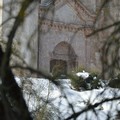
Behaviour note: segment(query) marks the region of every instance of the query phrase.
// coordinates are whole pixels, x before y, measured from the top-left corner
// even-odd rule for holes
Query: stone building
[[[61,68],[64,72],[68,72],[77,68],[81,67],[86,69],[87,70],[98,70],[100,67],[100,56],[98,48],[98,36],[87,37],[87,35],[91,33],[95,28],[94,24],[96,15],[96,11],[98,6],[98,0],[86,0],[56,0],[54,3],[53,0],[41,0],[40,6],[39,9],[39,36],[38,47],[39,45],[38,53],[38,57],[39,69],[41,69],[48,72],[52,72],[52,70],[58,65],[63,67]]]
[[[107,23],[108,25],[108,20],[112,22],[112,19],[107,18],[104,10],[100,13],[102,13],[96,25],[94,25],[98,9],[101,4],[101,0],[41,0],[41,2],[33,4],[29,10],[34,9],[30,15],[26,17],[24,23],[20,26],[14,39],[22,42],[23,49],[22,47],[21,49],[23,56],[21,57],[25,58],[26,62],[33,67],[48,72],[52,72],[56,66],[61,66],[61,68],[65,73],[79,68],[84,68],[87,70],[99,70],[101,65],[100,60],[100,49],[102,41],[109,32],[100,33],[90,37],[87,37],[93,30]],[[15,1],[17,0],[3,0],[3,6],[11,1],[13,2],[12,7],[6,6],[8,7],[3,7],[2,17],[2,21],[6,20],[13,15],[14,17],[18,13],[20,6]],[[14,19],[9,19],[11,20],[2,26],[3,32],[3,39],[7,40],[7,36],[10,30],[12,25],[13,25]],[[30,38],[32,34],[32,39],[30,45],[33,51],[31,54],[26,47]],[[113,17],[118,15],[115,9],[113,10],[113,4],[110,10]],[[36,32],[34,35],[34,30]],[[118,0],[113,0],[116,1]]]

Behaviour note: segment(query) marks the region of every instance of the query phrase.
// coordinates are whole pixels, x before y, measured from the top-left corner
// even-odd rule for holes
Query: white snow
[[[50,82],[49,80],[45,79],[30,78],[25,80],[25,84],[27,84],[23,90],[25,98],[31,112],[32,111],[39,107],[38,106],[42,105],[42,102],[44,102],[47,100],[57,108],[60,112],[60,114],[59,114],[62,119],[64,119],[68,117],[73,114],[72,106],[75,112],[76,112],[84,110],[88,105],[89,104],[93,105],[96,103],[98,103],[103,100],[109,98],[120,96],[120,90],[107,87],[108,88],[103,88],[86,91],[79,92],[79,91],[72,90],[70,87],[70,80],[66,79],[58,80],[60,81],[60,85],[59,87]],[[107,114],[109,114],[111,119],[112,120],[114,119],[118,109],[120,110],[120,102],[119,100],[115,100],[117,101],[107,102],[95,108],[96,113],[92,110],[85,112],[78,117],[77,120],[85,120],[87,116],[87,118],[89,120],[106,120],[107,116]],[[16,80],[21,87],[21,85],[22,81],[18,78],[16,78]],[[30,91],[36,94],[29,94],[28,94]],[[87,76],[88,74],[86,73],[83,75]],[[38,96],[36,97],[35,95],[36,95]],[[57,119],[58,118],[54,119],[57,120]],[[69,106],[71,105],[72,107]]]
[[[83,77],[81,78],[85,79],[88,77],[89,77],[89,73],[84,71],[83,72],[79,72],[75,74],[79,77]]]

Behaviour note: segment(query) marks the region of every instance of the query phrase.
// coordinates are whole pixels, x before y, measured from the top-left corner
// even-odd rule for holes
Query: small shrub
[[[72,86],[77,90],[86,89],[87,89],[87,85],[84,79],[81,77],[75,76],[77,75],[70,74],[69,77],[71,81]]]
[[[52,71],[52,75],[56,78],[58,78],[62,75],[65,75],[66,74],[64,68],[64,66],[57,64],[59,65],[55,65]]]
[[[84,70],[86,71],[85,66],[81,66],[83,65],[80,66],[73,70],[75,71],[73,71],[74,73],[81,72]]]
[[[91,79],[89,81],[90,85],[90,89],[97,89],[101,87],[102,87],[102,83],[101,79],[100,79],[98,74],[94,72],[93,74],[92,72],[86,80],[87,83],[87,79]]]
[[[111,79],[108,85],[109,86],[113,88],[120,88],[120,74],[118,74],[115,78]]]
[[[101,79],[99,79],[98,75],[96,73],[92,73],[88,76],[90,77],[85,78],[79,77],[74,73],[75,74],[70,74],[69,77],[71,79],[71,83],[73,87],[77,90],[86,90],[97,89],[101,87],[102,87],[102,83]]]

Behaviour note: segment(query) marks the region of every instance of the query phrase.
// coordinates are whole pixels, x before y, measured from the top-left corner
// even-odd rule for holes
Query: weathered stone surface
[[[110,34],[111,30],[108,32],[102,32],[96,35],[91,37],[86,36],[91,33],[95,28],[100,28],[112,22],[113,19],[107,16],[108,14],[107,10],[109,9],[110,15],[113,16],[114,20],[118,20],[120,15],[117,9],[117,4],[118,0],[115,0],[112,2],[101,11],[101,15],[98,19],[97,24],[93,27],[95,20],[95,18],[101,4],[101,0],[56,0],[53,4],[52,0],[47,0],[42,0],[42,4],[35,4],[30,8],[35,8],[33,12],[26,18],[24,22],[20,27],[14,39],[21,42],[22,46],[21,48],[22,52],[22,57],[24,57],[27,63],[33,67],[41,69],[45,71],[50,72],[51,66],[53,66],[53,61],[56,60],[55,65],[59,61],[67,66],[67,72],[80,67],[90,70],[99,70],[101,65],[100,60],[100,52],[101,44],[108,35]],[[7,41],[7,36],[13,24],[14,20],[12,18],[7,24],[3,25],[3,39]],[[20,7],[19,5],[13,3],[12,9],[12,15],[16,15]],[[3,10],[3,21],[7,19],[11,14],[9,14],[10,9],[8,6],[6,11]],[[27,46],[31,37],[31,41],[30,45],[32,49],[32,52],[29,52]],[[8,2],[12,0],[3,0],[3,6]],[[48,4],[46,3],[47,1],[50,3]],[[34,35],[34,31],[36,31],[35,33]],[[43,6],[44,1],[45,3]]]
[[[35,68],[37,67],[37,48],[38,32],[38,8],[39,4],[35,3],[34,3],[27,9],[26,16],[23,23],[19,27],[16,34],[15,33],[14,42],[18,42],[20,46],[19,47],[20,54],[19,54],[21,58],[25,58],[23,59],[27,62],[26,63]],[[15,18],[19,11],[21,7],[21,1],[23,0],[17,0],[19,1],[13,0],[1,0],[3,1],[2,16],[2,22],[8,21],[2,26],[2,38],[5,42],[6,41],[9,39],[7,38],[10,31],[11,30],[14,23]],[[27,15],[28,14],[30,15]]]
[[[40,17],[45,19],[41,22],[40,40],[39,38],[40,43],[39,54],[39,68],[44,70],[48,72],[50,72],[51,64],[50,60],[63,60],[67,62],[67,70],[70,71],[80,67],[82,67],[86,69],[97,69],[95,70],[99,69],[100,64],[99,53],[96,48],[96,44],[95,40],[98,38],[96,36],[92,37],[87,37],[85,36],[92,32],[93,28],[94,20],[95,18],[96,4],[95,0],[90,1],[90,4],[86,1],[82,2],[70,0],[64,3],[62,0],[57,0],[59,1],[55,2],[55,6],[51,9],[49,9],[48,14],[43,15],[44,11],[48,8],[41,8],[40,6],[40,14],[39,12]],[[72,54],[69,53],[72,48]],[[56,49],[57,46],[60,49]],[[61,45],[61,46],[58,45],[62,44]]]

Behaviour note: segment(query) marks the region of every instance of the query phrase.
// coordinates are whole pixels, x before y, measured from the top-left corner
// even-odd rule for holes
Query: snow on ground
[[[79,77],[83,77],[81,78],[85,79],[89,77],[89,73],[84,71],[83,72],[79,72],[75,74]]]
[[[46,79],[39,79],[35,78],[23,79],[16,78],[16,80],[20,86],[24,83],[23,90],[26,101],[28,104],[30,111],[32,111],[42,104],[41,100],[45,101],[47,100],[53,104],[59,110],[61,118],[64,119],[71,115],[74,111],[76,112],[81,111],[86,108],[89,103],[93,105],[107,98],[111,98],[115,96],[115,97],[120,96],[120,90],[107,87],[108,88],[103,88],[86,91],[79,92],[79,91],[72,90],[70,86],[70,80],[66,79],[58,80],[60,81],[60,85],[59,87],[50,82]],[[107,118],[107,114],[109,114],[111,118],[111,120],[114,118],[117,112],[115,111],[118,109],[120,109],[120,103],[119,101],[115,101],[113,102],[108,102],[101,105],[96,108],[95,109],[96,113],[93,112],[93,110],[91,110],[87,112],[80,115],[77,120],[85,120],[87,116],[87,118],[89,120],[104,120]],[[34,96],[38,95],[37,96],[37,97]],[[57,120],[57,119],[58,118],[54,119]],[[72,107],[69,106],[71,105]],[[73,106],[73,110],[72,108]],[[96,115],[97,113],[97,117]]]

